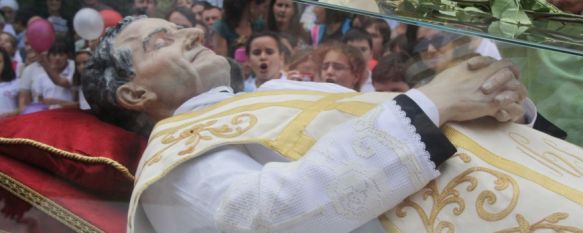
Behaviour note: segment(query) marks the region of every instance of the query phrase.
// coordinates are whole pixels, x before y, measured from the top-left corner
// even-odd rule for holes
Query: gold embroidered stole
[[[532,232],[538,231],[567,232],[583,232],[583,164],[583,150],[579,147],[537,131],[523,125],[513,124],[500,124],[491,119],[482,119],[462,124],[448,124],[443,130],[447,137],[458,149],[458,153],[440,166],[441,176],[431,182],[423,189],[405,200],[395,208],[381,216],[381,220],[388,232]]]
[[[174,168],[184,162],[201,155],[210,150],[227,144],[246,144],[255,143],[260,144],[280,154],[290,160],[296,160],[302,157],[315,142],[324,134],[339,124],[355,117],[363,115],[381,103],[390,100],[395,97],[396,93],[329,93],[313,91],[261,91],[234,97],[203,110],[184,114],[167,119],[157,124],[151,136],[138,168],[136,176],[136,182],[130,205],[128,228],[130,232],[137,231],[133,224],[141,224],[139,219],[135,222],[136,216],[143,216],[138,207],[139,197],[147,187],[160,179]]]

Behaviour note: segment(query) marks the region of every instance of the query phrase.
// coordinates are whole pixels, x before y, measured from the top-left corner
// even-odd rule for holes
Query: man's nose
[[[182,39],[183,41],[183,46],[185,50],[189,50],[193,48],[198,45],[202,44],[204,39],[204,31],[198,28],[183,28],[185,29],[180,29],[178,32],[178,37]]]

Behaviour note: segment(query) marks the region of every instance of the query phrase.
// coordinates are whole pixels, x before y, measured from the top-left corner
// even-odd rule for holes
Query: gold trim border
[[[123,176],[127,178],[133,183],[135,178],[130,172],[128,168],[114,160],[108,158],[102,157],[92,157],[70,152],[56,148],[52,146],[30,139],[18,138],[6,138],[0,137],[0,144],[21,145],[29,145],[48,152],[54,154],[61,156],[65,158],[74,160],[86,163],[99,163],[110,166],[120,172]]]
[[[507,172],[511,173],[542,186],[549,190],[561,195],[578,204],[583,207],[583,192],[562,184],[550,178],[532,170],[520,164],[497,155],[483,147],[467,136],[450,126],[443,127],[443,132],[447,137],[455,146],[467,149],[473,153],[482,160]]]
[[[70,212],[70,211],[49,199],[40,194],[18,181],[13,179],[0,171],[0,186],[30,204],[77,232],[87,233],[100,232],[98,233],[105,232],[76,215]]]

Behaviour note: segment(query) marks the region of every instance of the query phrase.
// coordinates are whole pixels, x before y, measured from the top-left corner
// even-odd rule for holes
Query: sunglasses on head
[[[419,40],[418,40],[416,45],[414,49],[414,52],[423,52],[428,50],[429,46],[430,45],[434,46],[433,47],[438,49],[446,45],[451,42],[452,42],[461,37],[461,36],[455,34],[447,33],[440,33],[438,34],[430,37],[426,37]]]

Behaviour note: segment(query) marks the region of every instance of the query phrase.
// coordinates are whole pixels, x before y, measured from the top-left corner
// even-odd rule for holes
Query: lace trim
[[[23,184],[5,174],[0,171],[0,186],[30,204],[67,226],[77,232],[83,233],[103,232],[103,231],[56,203],[40,194]]]
[[[397,117],[399,122],[404,122],[407,135],[406,140],[409,140],[410,144],[414,146],[413,150],[420,153],[415,154],[420,154],[420,158],[422,163],[430,165],[431,170],[431,175],[434,177],[439,175],[435,163],[431,160],[431,156],[421,138],[420,134],[417,133],[415,126],[413,126],[411,120],[402,109],[401,106],[396,103],[396,101],[392,100],[387,104],[391,107],[395,109],[397,113]]]
[[[134,176],[130,173],[128,168],[114,160],[108,158],[100,157],[93,157],[71,152],[65,151],[46,144],[29,139],[17,138],[0,138],[0,144],[17,145],[28,145],[48,152],[69,159],[86,163],[99,163],[111,166],[125,177],[134,183]]]

